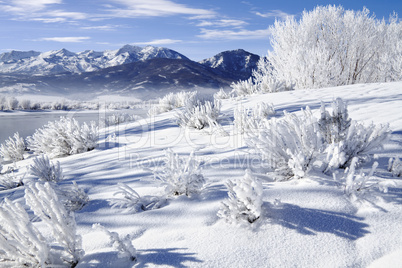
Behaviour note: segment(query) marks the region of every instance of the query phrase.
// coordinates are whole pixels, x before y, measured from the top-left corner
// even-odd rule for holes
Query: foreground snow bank
[[[82,247],[86,253],[77,267],[315,267],[378,267],[386,263],[392,264],[401,263],[397,255],[402,249],[402,181],[387,170],[389,157],[402,157],[402,83],[384,83],[257,95],[235,100],[223,100],[219,119],[222,129],[229,135],[222,135],[222,131],[207,131],[181,128],[176,124],[175,111],[162,114],[100,131],[103,138],[94,151],[58,159],[63,169],[66,184],[73,180],[88,193],[90,201],[83,209],[75,213],[78,233],[82,236]],[[332,176],[312,171],[307,178],[276,183],[266,176],[264,163],[249,151],[242,134],[235,131],[233,120],[234,111],[255,107],[260,102],[272,103],[276,111],[276,117],[281,117],[285,111],[301,114],[300,109],[308,105],[315,116],[319,118],[321,101],[328,104],[339,97],[348,103],[349,117],[365,124],[390,124],[391,138],[382,151],[374,151],[374,159],[363,166],[363,172],[368,174],[375,159],[379,164],[372,178],[373,182],[388,182],[386,194],[376,186],[354,203],[344,194],[344,188]],[[203,176],[205,180],[204,188],[198,195],[168,197],[167,203],[162,208],[132,213],[123,208],[112,208],[110,201],[119,190],[119,183],[124,183],[133,189],[141,196],[163,197],[165,193],[164,185],[154,178],[154,171],[162,167],[166,159],[165,152],[168,148],[185,159],[195,150],[194,156],[201,164]],[[247,167],[262,184],[261,208],[258,220],[246,228],[228,224],[217,216],[221,203],[228,197],[225,183],[229,180],[241,180]],[[111,245],[108,235],[98,229],[92,229],[93,224],[98,224],[132,241],[137,253],[137,263],[132,262],[129,258],[119,258],[119,252]],[[23,186],[15,189],[0,192],[1,196],[22,202]],[[17,162],[18,172],[22,174],[33,159]]]

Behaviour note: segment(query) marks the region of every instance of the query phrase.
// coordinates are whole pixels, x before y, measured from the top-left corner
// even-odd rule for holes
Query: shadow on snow
[[[366,228],[370,226],[362,222],[364,218],[351,215],[344,213],[308,208],[304,208],[291,204],[281,204],[280,206],[268,208],[266,209],[271,212],[272,223],[281,225],[287,228],[293,229],[302,234],[309,235],[314,235],[318,233],[330,233],[340,237],[352,240],[357,240],[370,232]]]

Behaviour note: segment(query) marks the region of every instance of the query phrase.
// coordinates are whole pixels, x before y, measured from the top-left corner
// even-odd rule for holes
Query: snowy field
[[[70,184],[73,180],[88,193],[90,201],[83,209],[75,213],[78,231],[82,238],[82,244],[85,254],[76,267],[297,267],[401,267],[402,259],[402,178],[393,176],[387,169],[389,157],[402,157],[402,82],[390,83],[368,84],[309,90],[302,90],[250,96],[239,99],[223,99],[219,122],[227,135],[222,135],[222,131],[192,130],[180,128],[176,123],[175,110],[129,123],[102,129],[98,148],[86,153],[55,159],[61,163],[65,178],[62,184]],[[367,124],[389,124],[392,131],[391,138],[382,150],[372,151],[373,158],[363,166],[363,171],[368,173],[375,160],[380,164],[371,180],[389,185],[386,194],[375,186],[357,201],[351,201],[344,193],[344,188],[330,176],[314,170],[305,179],[275,182],[263,173],[263,164],[250,152],[241,134],[234,134],[233,117],[234,110],[240,107],[253,107],[261,101],[272,103],[276,111],[276,117],[281,117],[284,111],[300,113],[300,109],[309,106],[316,117],[320,117],[320,105],[323,100],[327,105],[340,96],[348,105],[350,118]],[[118,189],[117,183],[122,182],[134,189],[142,196],[163,197],[164,189],[160,182],[154,178],[153,171],[162,165],[165,158],[165,150],[169,148],[180,155],[187,157],[194,150],[195,156],[202,164],[202,172],[207,182],[199,195],[170,197],[162,208],[134,213],[118,208],[112,208],[110,203]],[[228,224],[216,215],[227,195],[225,181],[243,177],[247,168],[263,183],[263,201],[261,217],[248,228]],[[137,251],[137,262],[132,262],[127,258],[119,258],[104,232],[92,228],[93,224],[100,224],[112,232],[116,232],[122,237],[128,236]],[[0,196],[23,202],[24,186],[0,192]],[[32,161],[31,157],[16,163],[18,174],[24,174]]]

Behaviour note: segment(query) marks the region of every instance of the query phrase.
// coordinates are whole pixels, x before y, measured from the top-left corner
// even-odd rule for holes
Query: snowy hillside
[[[78,73],[94,71],[109,67],[156,58],[187,59],[185,56],[177,52],[166,48],[149,46],[143,47],[126,45],[117,50],[98,52],[92,50],[75,53],[69,51],[65,49],[45,52],[42,53],[33,51],[25,52],[13,51],[4,53],[0,55],[0,73],[35,75],[41,75],[56,74],[65,72]]]
[[[195,130],[181,128],[176,123],[176,110],[100,130],[101,136],[97,149],[81,154],[55,159],[61,163],[65,178],[61,185],[71,184],[73,180],[89,194],[89,203],[75,213],[78,234],[82,236],[82,248],[86,252],[76,267],[272,267],[399,267],[402,262],[402,177],[394,177],[387,169],[389,158],[402,157],[402,81],[393,83],[368,84],[309,90],[301,90],[249,96],[243,98],[223,100],[218,122],[223,128]],[[335,181],[332,176],[313,169],[306,178],[281,182],[273,181],[265,172],[264,165],[245,143],[243,135],[235,132],[233,120],[235,110],[242,108],[252,108],[261,102],[272,103],[276,111],[275,117],[281,118],[284,111],[301,114],[300,109],[309,106],[314,116],[319,117],[321,101],[328,105],[339,96],[348,104],[350,118],[366,124],[389,124],[393,134],[382,150],[375,148],[370,161],[363,165],[363,172],[368,173],[375,160],[380,164],[371,179],[372,188],[356,202],[345,195],[341,180]],[[161,208],[134,213],[121,208],[113,208],[110,201],[122,195],[114,195],[119,189],[117,183],[124,183],[136,191],[141,197],[152,196],[164,201],[164,186],[154,176],[154,170],[160,170],[166,158],[165,152],[168,148],[188,160],[191,152],[195,151],[195,158],[201,162],[201,172],[205,179],[204,187],[200,193],[190,196],[170,196]],[[217,216],[222,201],[228,198],[228,191],[225,185],[228,179],[235,180],[243,177],[247,168],[259,179],[263,188],[261,217],[247,228],[229,224]],[[111,245],[108,235],[100,228],[93,228],[93,224],[99,224],[111,232],[117,232],[121,238],[127,237],[137,250],[137,262],[130,261],[128,255],[119,255],[118,250]],[[23,202],[24,186],[0,192],[1,197]],[[33,158],[16,162],[18,177],[25,173]],[[343,170],[338,169],[337,179],[341,178]],[[44,226],[39,222],[34,222],[40,230]],[[385,193],[379,186],[389,187]]]

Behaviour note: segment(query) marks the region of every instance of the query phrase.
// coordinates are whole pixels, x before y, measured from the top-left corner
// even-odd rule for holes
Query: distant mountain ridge
[[[239,80],[245,80],[249,78],[252,74],[252,70],[257,67],[257,63],[260,58],[260,56],[253,54],[242,49],[236,49],[238,50],[225,51],[218,54],[210,58],[202,60],[199,63],[214,69],[218,71],[223,72],[228,76],[234,79]]]
[[[0,54],[0,73],[9,74],[40,75],[48,75],[57,74],[65,72],[76,73],[89,72],[98,70],[109,67],[156,58],[189,59],[185,56],[173,50],[166,48],[149,46],[143,47],[125,45],[121,49],[99,52],[89,50],[77,53],[71,52],[65,49],[56,50],[40,53],[42,52],[30,51],[26,52],[18,51],[13,51]]]
[[[173,50],[165,48],[159,48],[148,46],[143,48],[127,45],[117,50],[100,52],[89,50],[78,53],[74,53],[64,49],[42,53],[33,51],[22,52],[12,51],[0,55],[0,92],[11,93],[21,93],[25,92],[62,95],[82,93],[95,94],[127,94],[148,92],[147,97],[156,97],[154,93],[165,91],[217,89],[229,87],[231,83],[249,78],[259,59],[257,55],[250,53],[241,49],[223,52],[199,62],[192,61],[185,56]]]

